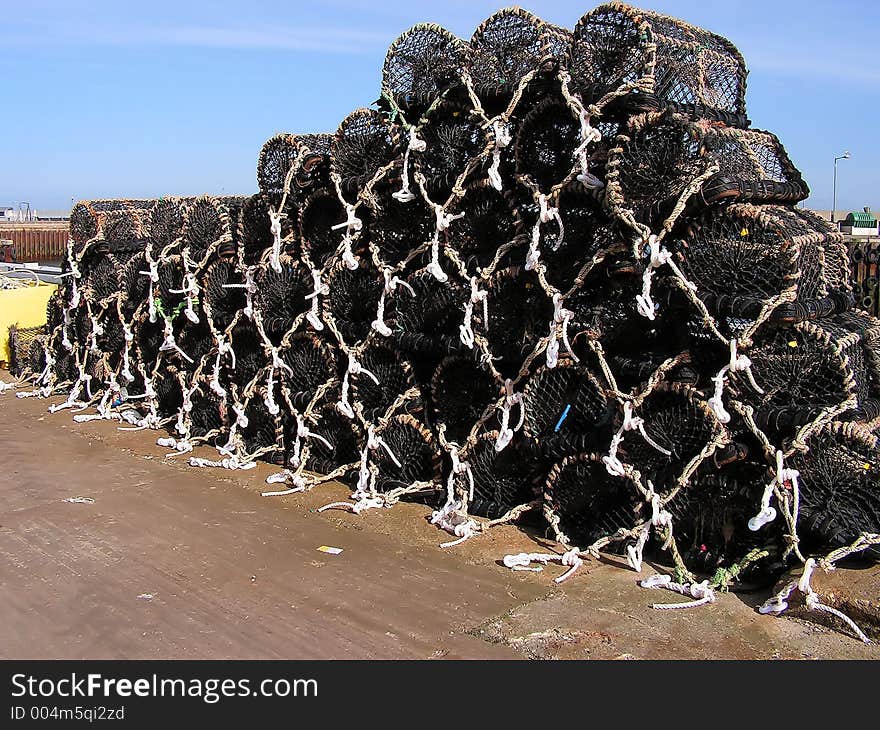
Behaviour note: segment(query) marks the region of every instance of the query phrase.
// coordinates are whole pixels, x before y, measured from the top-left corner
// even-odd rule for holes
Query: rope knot
[[[512,440],[514,433],[520,429],[524,423],[525,415],[523,404],[523,394],[513,392],[513,383],[509,379],[505,381],[505,394],[504,401],[501,407],[501,427],[494,446],[496,452],[502,451],[509,445]],[[509,424],[510,414],[511,409],[518,405],[520,408],[520,416],[517,425],[511,428]]]

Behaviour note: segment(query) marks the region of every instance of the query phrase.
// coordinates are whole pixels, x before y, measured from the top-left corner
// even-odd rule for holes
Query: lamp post
[[[840,159],[850,159],[851,155],[849,151],[845,151],[842,155],[834,158],[833,194],[833,199],[831,215],[831,222],[835,223],[836,201],[837,170],[837,164]]]

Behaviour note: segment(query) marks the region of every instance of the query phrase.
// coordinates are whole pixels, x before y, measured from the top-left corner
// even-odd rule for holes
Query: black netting
[[[769,478],[767,468],[757,464],[743,464],[720,472],[700,475],[666,506],[674,520],[676,540],[686,564],[691,570],[712,576],[719,568],[730,568],[752,549],[771,548],[779,542],[780,528],[778,523],[770,523],[755,532],[747,524],[755,514],[760,503],[763,485]],[[748,580],[761,580],[761,573],[755,570],[743,577]]]
[[[448,245],[456,251],[470,273],[475,273],[492,263],[499,248],[513,240],[519,233],[522,225],[516,203],[511,194],[497,191],[489,182],[484,180],[469,185],[456,209],[466,215],[451,222],[448,235]]]
[[[439,480],[441,467],[439,453],[430,431],[409,413],[393,417],[381,431],[381,437],[395,458],[393,459],[386,449],[381,447],[375,453],[375,464],[377,468],[376,489],[380,492],[386,492],[392,489],[407,487],[416,482],[430,482]]]
[[[434,372],[431,382],[432,401],[438,422],[446,427],[446,438],[451,441],[463,443],[478,420],[487,408],[500,397],[501,388],[492,375],[472,360],[462,356],[451,356],[444,359]]]
[[[322,268],[343,241],[345,229],[335,228],[346,221],[345,209],[335,193],[325,188],[315,192],[304,201],[301,211],[299,224],[302,236],[302,249],[314,266]]]
[[[398,131],[377,111],[366,109],[359,109],[350,114],[341,124],[335,135],[332,148],[332,171],[339,176],[345,191],[350,192],[357,191],[371,181],[380,169],[386,166],[393,160],[398,148]]]
[[[300,150],[296,137],[287,133],[279,133],[265,142],[260,152],[257,165],[257,180],[260,191],[267,201],[271,205],[277,210],[281,203],[288,175],[296,160]]]
[[[361,365],[369,372],[362,372],[351,377],[351,389],[353,397],[362,405],[364,418],[369,422],[374,422],[385,415],[396,399],[416,384],[410,363],[404,359],[382,339],[372,338],[368,343],[361,357]]]
[[[281,434],[281,426],[280,419],[270,413],[264,401],[264,393],[259,389],[245,404],[245,412],[247,419],[247,425],[240,428],[240,433],[246,453],[254,453],[260,450],[274,448],[279,441]]]
[[[570,544],[584,548],[603,538],[616,535],[620,531],[630,531],[644,521],[646,509],[643,498],[629,477],[610,475],[599,454],[582,454],[566,457],[550,470],[545,490],[545,503],[554,516],[558,517],[560,530]]]
[[[661,104],[742,126],[748,124],[745,114],[745,89],[747,72],[743,58],[730,42],[721,37],[673,18],[613,2],[594,9],[581,18],[575,28],[571,54],[571,72],[576,86],[586,101],[596,102],[609,92],[627,92],[635,82],[641,82],[641,90]]]
[[[293,327],[295,319],[309,310],[309,302],[306,298],[312,291],[312,278],[307,269],[300,263],[286,257],[280,263],[281,271],[276,272],[269,264],[261,266],[255,276],[256,291],[254,295],[254,307],[259,313],[267,335],[274,345],[278,345],[285,334]]]
[[[242,207],[240,229],[241,260],[244,266],[253,266],[259,262],[264,252],[272,248],[273,236],[270,229],[269,206],[265,198],[259,195],[254,195],[247,199]],[[285,219],[288,228],[290,224],[289,219]],[[282,230],[287,227],[283,223]]]
[[[383,289],[382,278],[375,269],[363,262],[355,269],[350,269],[340,260],[328,273],[326,277],[327,287],[333,294],[324,299],[325,312],[335,323],[346,344],[355,344],[365,339],[371,330],[371,323],[375,320],[379,299]],[[403,291],[400,296],[408,296]]]
[[[387,266],[397,267],[416,249],[429,240],[434,231],[435,216],[424,200],[420,198],[402,204],[393,198],[390,190],[380,197],[380,210],[374,213],[369,226],[370,243],[377,249],[379,258]]]
[[[540,493],[539,468],[530,462],[515,445],[500,451],[495,450],[495,442],[499,433],[492,431],[483,434],[469,447],[465,456],[473,479],[473,496],[468,505],[468,513],[495,520],[515,507],[526,504],[536,499]],[[457,486],[464,492],[470,491],[470,477],[465,473],[456,475]]]
[[[187,357],[183,357],[176,350],[169,353],[169,358],[174,359],[180,369],[191,373],[199,366],[203,357],[213,351],[215,344],[214,336],[208,323],[204,316],[200,316],[198,324],[187,321],[176,336],[176,342],[179,348]]]
[[[466,44],[441,27],[431,24],[418,24],[401,35],[389,48],[383,70],[383,93],[387,95],[402,109],[424,110],[446,89],[459,83],[466,49]]]
[[[850,545],[862,532],[875,533],[880,532],[880,486],[878,482],[878,454],[874,437],[856,427],[833,423],[808,440],[809,452],[795,454],[787,460],[787,465],[799,471],[799,503],[798,526],[807,548],[826,550]],[[875,547],[870,552],[874,559],[880,558],[880,552]]]
[[[467,294],[462,284],[452,281],[440,282],[426,270],[419,270],[405,279],[414,293],[403,287],[398,287],[388,307],[390,324],[396,342],[402,351],[411,354],[434,355],[445,355],[461,350],[459,330]]]
[[[158,358],[159,350],[163,340],[161,320],[154,322],[150,322],[148,317],[145,315],[139,319],[134,328],[134,343],[137,349],[138,357],[139,361],[146,364],[151,368]]]
[[[850,375],[851,369],[841,355],[835,352],[835,343],[828,338],[822,330],[805,323],[791,328],[777,329],[757,340],[749,352],[754,380],[763,393],[757,391],[745,375],[736,374],[738,397],[755,410],[755,420],[761,427],[787,432],[812,421],[825,410],[841,404],[849,397],[853,384]],[[866,386],[862,372],[862,385]]]
[[[244,289],[238,287],[243,283],[244,277],[232,261],[218,260],[211,264],[201,279],[202,295],[206,312],[208,312],[214,329],[219,332],[223,332],[230,326],[237,315],[246,305],[246,295]]]
[[[231,343],[235,357],[235,368],[228,371],[228,376],[231,381],[240,387],[246,386],[268,362],[262,339],[254,323],[249,319],[242,319],[233,327],[231,335]]]
[[[556,459],[597,448],[608,441],[611,418],[611,408],[599,379],[588,368],[563,359],[552,369],[542,366],[530,377],[524,392],[524,432],[540,452]]]
[[[424,176],[426,189],[433,199],[445,201],[459,177],[467,170],[474,171],[472,162],[487,146],[487,136],[478,119],[471,117],[466,106],[462,103],[447,102],[437,106],[427,117],[421,136],[426,144],[426,149],[416,157],[415,169]]]
[[[310,426],[310,430],[329,442],[330,448],[318,438],[314,438],[309,441],[309,458],[307,464],[309,469],[320,474],[328,474],[339,466],[357,462],[360,457],[360,438],[354,421],[339,413],[335,403],[328,403],[317,411],[317,425]]]
[[[155,258],[162,251],[179,239],[182,232],[186,211],[193,199],[166,197],[158,200],[151,211],[149,231]]]
[[[8,366],[11,374],[17,377],[22,375],[26,369],[30,368],[37,373],[41,372],[45,360],[43,349],[46,335],[44,327],[21,328],[13,325],[8,328],[8,343],[10,355]]]
[[[192,409],[190,413],[190,428],[191,436],[203,438],[212,432],[221,433],[228,427],[227,408],[225,401],[212,391],[205,387],[200,387],[191,395]]]
[[[527,11],[517,8],[509,8],[500,11],[483,22],[476,30],[471,40],[468,58],[468,66],[476,92],[482,97],[490,101],[496,99],[506,100],[512,95],[524,76],[540,68],[542,61],[566,62],[571,33],[558,27],[547,24]],[[551,72],[559,66],[548,64]]]
[[[561,191],[557,205],[564,229],[563,239],[559,241],[554,221],[543,226],[555,243],[542,248],[542,260],[546,268],[546,277],[550,284],[563,292],[568,291],[582,274],[584,268],[599,251],[606,251],[619,242],[621,237],[615,231],[611,221],[594,195],[578,182],[574,182]]]
[[[555,185],[563,182],[569,175],[575,164],[575,151],[581,143],[579,122],[564,103],[551,99],[547,99],[532,109],[524,119],[515,142],[516,172],[520,175],[528,176],[542,191],[547,192]]]
[[[281,355],[281,359],[291,369],[285,373],[285,380],[290,392],[290,401],[294,408],[304,410],[314,398],[319,387],[330,381],[336,376],[337,366],[337,355],[330,346],[311,333],[301,332],[292,336],[289,343]]]
[[[121,288],[121,273],[114,259],[108,255],[96,254],[89,257],[83,266],[82,287],[91,302],[98,302],[103,301],[119,292]]]
[[[297,135],[297,141],[303,150],[301,163],[295,171],[290,188],[290,195],[294,201],[299,202],[316,189],[330,187],[330,153],[333,139],[333,135],[324,133]]]
[[[197,264],[203,264],[210,254],[230,255],[235,253],[238,236],[238,217],[244,199],[235,197],[220,198],[204,197],[196,200],[188,208],[182,233],[182,243],[191,261]]]
[[[134,256],[127,262],[122,273],[122,291],[124,295],[124,305],[130,316],[138,306],[147,300],[150,285],[149,277],[143,273],[148,271],[148,265],[146,261],[145,254],[141,253]]]
[[[510,267],[495,274],[489,282],[488,307],[489,321],[485,329],[492,353],[501,360],[496,364],[505,371],[518,368],[527,354],[533,350],[539,339],[547,333],[549,323],[553,317],[553,306],[547,294],[541,287],[534,272],[527,272],[517,267]]]
[[[644,420],[644,434],[639,430],[628,432],[621,446],[622,460],[634,466],[643,476],[644,480],[651,480],[657,493],[671,489],[693,460],[698,460],[704,451],[721,434],[721,425],[706,404],[692,388],[679,384],[662,384],[651,393],[638,410],[636,414]]]

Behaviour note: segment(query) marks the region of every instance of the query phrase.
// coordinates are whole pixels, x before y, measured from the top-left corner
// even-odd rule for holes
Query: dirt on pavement
[[[758,615],[754,608],[767,594],[724,594],[712,605],[684,611],[652,610],[653,602],[676,601],[673,594],[639,588],[636,573],[614,562],[587,562],[573,578],[558,587],[551,581],[562,569],[551,564],[542,572],[513,572],[499,563],[506,553],[553,550],[551,543],[512,526],[502,526],[450,550],[437,546],[449,537],[428,523],[429,508],[409,503],[356,515],[340,511],[315,512],[318,507],[348,495],[344,486],[334,483],[285,497],[261,497],[270,465],[243,472],[188,467],[187,456],[171,456],[155,444],[156,431],[121,431],[112,422],[73,423],[69,410],[51,416],[44,399],[18,399],[10,392],[0,396],[0,589],[3,595],[0,654],[4,658],[690,658],[880,658],[877,648],[812,622]],[[336,555],[319,551],[321,545],[343,549]],[[217,453],[206,449],[195,454],[211,458]]]

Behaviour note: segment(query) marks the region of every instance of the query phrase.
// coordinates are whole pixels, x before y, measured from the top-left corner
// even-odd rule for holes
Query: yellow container
[[[46,311],[49,298],[56,289],[56,285],[40,283],[39,285],[29,286],[17,289],[0,290],[0,363],[8,363],[10,359],[9,338],[9,328],[12,324],[22,328],[42,326],[46,323]]]

